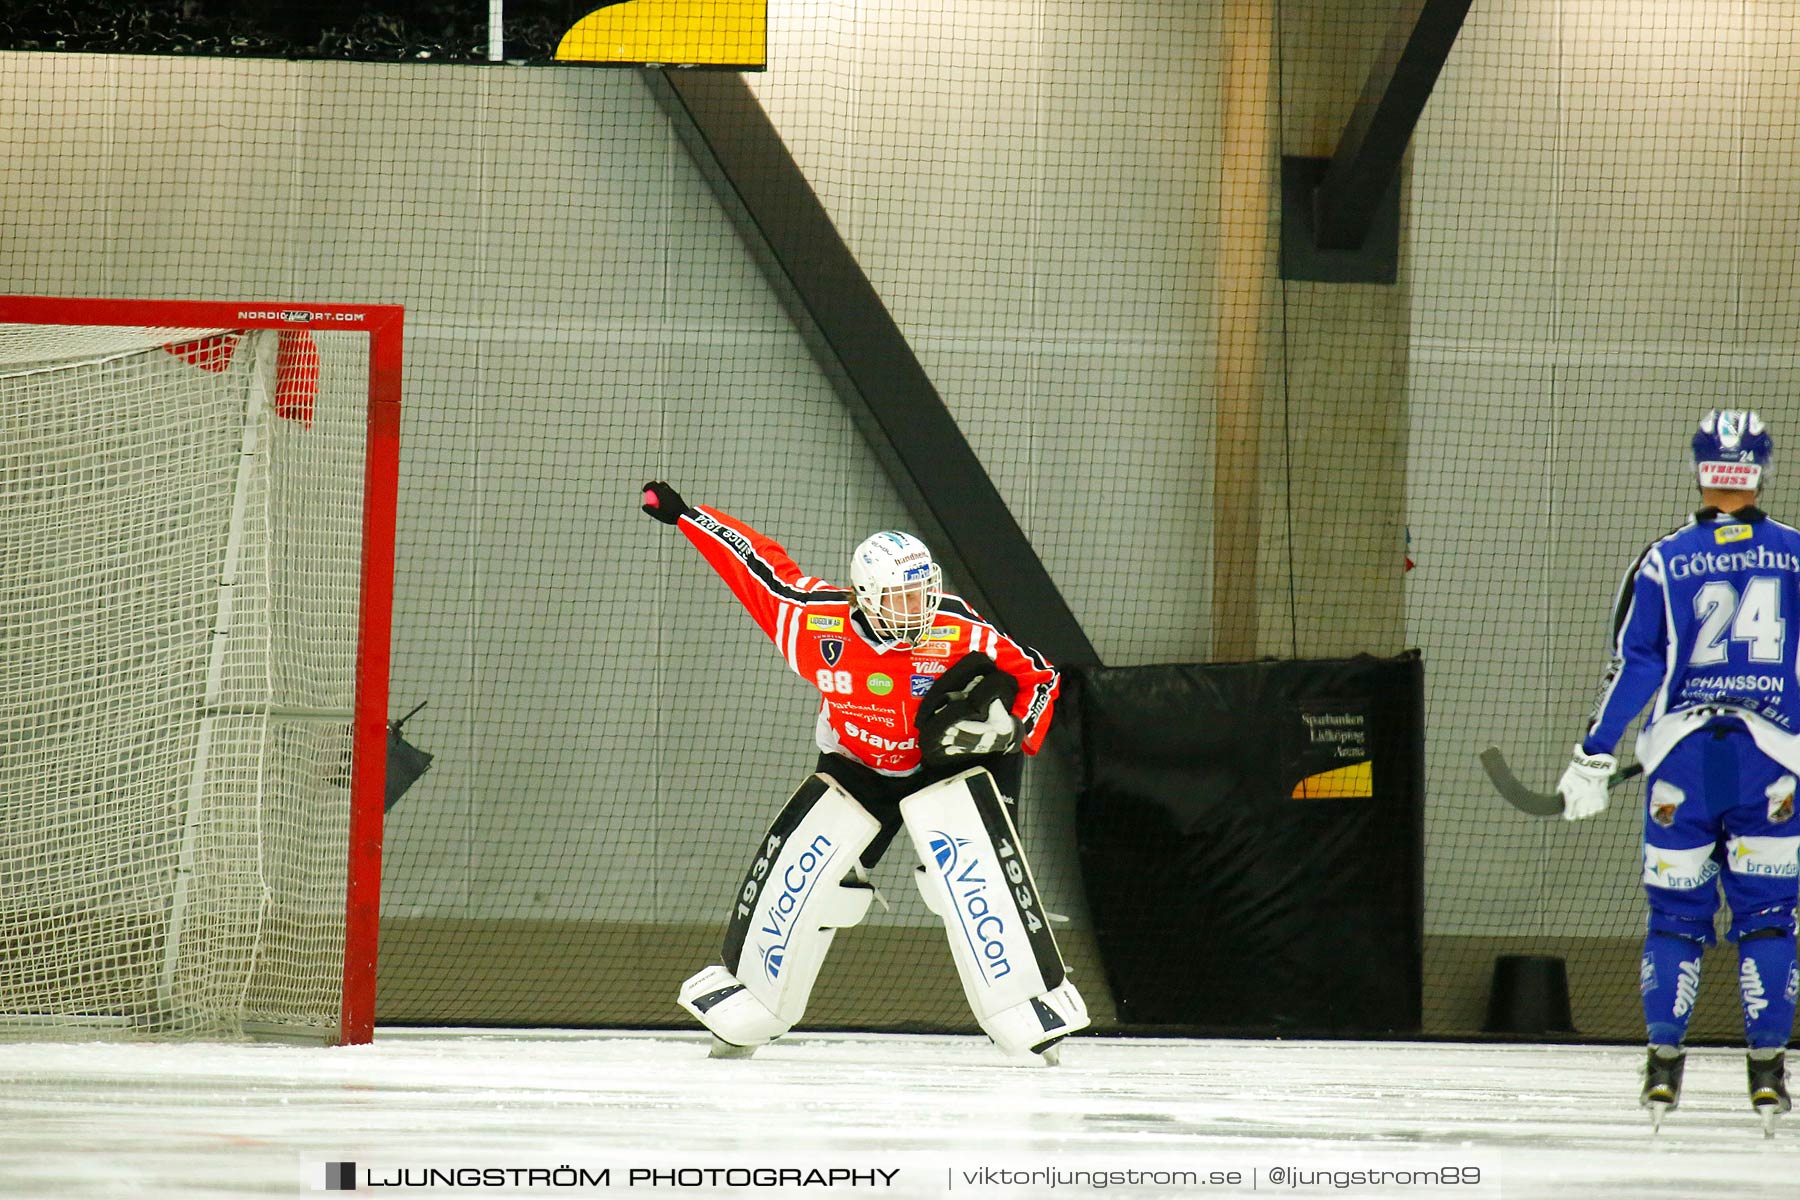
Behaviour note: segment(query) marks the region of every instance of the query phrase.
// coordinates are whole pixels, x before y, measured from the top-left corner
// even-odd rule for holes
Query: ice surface
[[[1672,1198],[1800,1194],[1800,1122],[1766,1140],[1747,1102],[1741,1051],[1691,1050],[1683,1103],[1654,1138],[1636,1101],[1639,1049],[1628,1047],[1082,1038],[1068,1043],[1059,1069],[1015,1063],[975,1037],[797,1034],[745,1061],[708,1060],[701,1034],[380,1029],[372,1045],[329,1049],[247,1044],[0,1044],[0,1196],[37,1198],[313,1195],[329,1162],[356,1161],[364,1191],[397,1196],[564,1195],[1048,1196],[1099,1192],[1092,1177],[1067,1172],[1111,1170],[1169,1174],[1108,1183],[1106,1195]],[[565,1166],[608,1175],[609,1187],[521,1186],[389,1186],[425,1169],[546,1170]],[[1390,1180],[1382,1186],[1274,1185],[1272,1170],[1415,1172],[1450,1166],[1483,1171],[1476,1186]],[[728,1175],[693,1176],[700,1169],[824,1170],[898,1171],[878,1184],[801,1182],[731,1189]],[[689,1171],[687,1187],[629,1182],[630,1167]],[[1238,1169],[1239,1186],[1178,1180],[1170,1172]],[[1026,1183],[1009,1185],[981,1170],[1026,1172]]]

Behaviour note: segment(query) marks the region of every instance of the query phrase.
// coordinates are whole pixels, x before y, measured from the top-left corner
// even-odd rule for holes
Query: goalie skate
[[[748,1059],[754,1055],[758,1047],[737,1045],[726,1041],[714,1034],[711,1038],[708,1057],[712,1059]]]

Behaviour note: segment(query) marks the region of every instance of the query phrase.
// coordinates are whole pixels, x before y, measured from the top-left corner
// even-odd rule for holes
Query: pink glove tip
[[[657,495],[653,490],[646,489],[643,494],[643,504],[647,507],[655,508],[659,506]]]

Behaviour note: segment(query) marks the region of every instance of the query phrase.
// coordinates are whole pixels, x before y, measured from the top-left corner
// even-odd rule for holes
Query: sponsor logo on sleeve
[[[807,617],[806,628],[813,631],[828,632],[843,632],[844,622],[841,617],[821,614],[812,614]]]

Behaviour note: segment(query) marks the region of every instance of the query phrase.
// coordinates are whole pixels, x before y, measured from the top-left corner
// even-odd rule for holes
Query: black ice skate
[[[1678,1107],[1685,1063],[1685,1053],[1676,1047],[1654,1045],[1649,1048],[1644,1073],[1644,1084],[1639,1103],[1649,1110],[1654,1132],[1658,1131],[1664,1114]]]
[[[1785,1052],[1778,1051],[1759,1058],[1753,1053],[1747,1060],[1749,1093],[1752,1106],[1762,1120],[1765,1137],[1774,1137],[1774,1118],[1791,1110],[1791,1103],[1785,1080]]]

